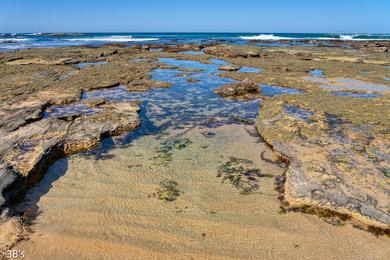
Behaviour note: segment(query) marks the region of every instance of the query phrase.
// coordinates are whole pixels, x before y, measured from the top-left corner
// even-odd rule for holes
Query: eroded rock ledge
[[[198,51],[205,47],[200,45],[179,45],[175,46],[159,45],[141,45],[127,46],[112,44],[99,47],[87,47],[89,46],[23,50],[5,53],[0,53],[0,211],[0,249],[7,249],[23,237],[22,216],[15,216],[9,206],[16,198],[20,198],[28,188],[39,180],[54,161],[64,156],[91,148],[99,143],[102,138],[128,132],[136,128],[140,124],[138,115],[139,105],[135,102],[109,102],[105,100],[82,100],[83,93],[91,90],[114,87],[121,85],[131,91],[146,91],[151,88],[161,88],[170,87],[169,83],[151,80],[149,73],[160,66],[157,61],[161,55],[168,57],[188,57],[189,55],[177,53],[184,51]],[[53,109],[57,106],[66,106],[72,103],[83,104],[93,113],[74,110],[70,113],[56,114]],[[164,53],[150,52],[151,48],[162,48]],[[208,61],[207,57],[193,57]]]
[[[264,103],[257,121],[257,127],[260,134],[279,156],[289,161],[290,165],[283,178],[284,186],[280,186],[282,194],[281,199],[285,208],[313,212],[330,212],[349,220],[361,228],[389,233],[390,229],[390,188],[389,171],[390,167],[389,148],[389,136],[386,127],[379,129],[374,136],[372,127],[361,124],[357,125],[352,123],[348,120],[320,110],[310,110],[300,107],[305,102],[300,103],[293,99],[291,104],[285,100],[271,99]],[[363,100],[358,102],[368,102]]]
[[[100,142],[102,138],[116,135],[133,130],[140,124],[138,113],[139,107],[136,102],[117,102],[115,103],[104,103],[98,105],[102,112],[95,115],[84,116],[82,115],[74,120],[70,121],[53,118],[44,119],[28,124],[13,131],[8,132],[3,130],[0,139],[0,203],[2,214],[0,225],[2,229],[9,228],[0,234],[0,249],[8,248],[18,241],[23,235],[23,227],[20,222],[18,217],[12,217],[12,212],[3,209],[8,205],[20,194],[23,194],[31,185],[39,181],[51,164],[62,157],[92,148]],[[12,126],[7,129],[15,129]]]
[[[49,108],[54,105],[68,104],[80,101],[83,91],[111,87],[122,84],[132,91],[146,90],[152,87],[169,87],[161,82],[150,81],[148,73],[157,66],[154,62],[147,62],[137,63],[131,60],[139,51],[132,49],[119,48],[114,46],[106,46],[99,48],[89,48],[81,47],[43,50],[39,49],[19,51],[14,53],[4,53],[0,54],[0,170],[0,250],[7,249],[11,247],[22,238],[25,228],[22,223],[23,216],[16,216],[9,207],[16,200],[22,196],[27,189],[40,180],[50,165],[55,161],[65,156],[95,147],[105,137],[117,135],[130,131],[138,127],[140,123],[138,112],[140,108],[138,102],[121,101],[111,102],[104,100],[83,100],[84,104],[97,113],[84,114],[76,112],[72,115],[54,117],[48,115]],[[75,66],[82,62],[92,62],[82,69]],[[103,58],[107,61],[95,66],[94,62],[100,62]],[[134,82],[139,82],[135,87]]]
[[[119,134],[135,129],[139,124],[139,119],[138,115],[139,107],[137,103],[133,102],[117,102],[98,105],[102,112],[95,115],[82,115],[73,121],[68,121],[55,118],[43,119],[19,128],[17,130],[8,132],[3,131],[0,140],[0,190],[2,193],[0,200],[1,205],[13,197],[21,190],[23,185],[26,185],[35,178],[39,178],[40,174],[44,173],[50,164],[54,161],[64,156],[88,149],[98,144],[102,138]],[[23,184],[21,186],[12,184]]]

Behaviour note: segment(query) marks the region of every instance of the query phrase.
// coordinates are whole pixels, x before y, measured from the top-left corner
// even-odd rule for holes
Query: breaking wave
[[[260,34],[262,35],[252,36],[240,36],[241,39],[246,40],[279,40],[292,39],[294,38],[284,37],[276,36],[272,34]]]
[[[243,40],[269,40],[273,41],[280,40],[326,40],[355,41],[360,41],[367,40],[365,41],[378,40],[390,40],[389,35],[381,34],[376,34],[378,35],[372,34],[322,34],[312,35],[303,33],[301,34],[288,34],[289,37],[283,36],[279,36],[272,34],[263,34],[252,36],[240,36],[239,38]]]
[[[339,39],[342,40],[358,40],[360,39],[356,39],[354,38],[360,36],[358,35],[341,35],[343,34],[339,35]]]
[[[1,40],[0,38],[0,43],[9,42],[22,42],[31,40],[32,39],[24,38],[2,38]]]

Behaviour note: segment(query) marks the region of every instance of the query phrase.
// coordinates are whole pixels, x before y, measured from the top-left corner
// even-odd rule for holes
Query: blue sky
[[[337,33],[344,32],[374,32],[390,32],[390,0],[266,0],[199,0],[195,1],[185,0],[162,0],[136,1],[114,0],[107,1],[99,0],[68,0],[64,1],[48,0],[0,0],[0,32],[7,32],[333,32]]]

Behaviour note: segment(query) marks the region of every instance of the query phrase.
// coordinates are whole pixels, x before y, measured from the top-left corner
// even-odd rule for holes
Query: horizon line
[[[253,34],[257,33],[262,34],[304,34],[347,34],[390,34],[390,32],[256,32],[244,32],[218,31],[187,31],[189,32],[181,31],[170,31],[172,32],[166,31],[121,31],[123,32],[115,31],[48,31],[44,32],[34,31],[27,32],[15,31],[2,31],[1,33],[7,33],[5,34],[14,33],[40,33],[44,34],[51,33],[146,33],[159,33],[174,34],[172,33],[179,34],[194,33],[205,34],[209,33],[220,34],[227,34],[225,33],[236,34],[242,33],[249,34]]]

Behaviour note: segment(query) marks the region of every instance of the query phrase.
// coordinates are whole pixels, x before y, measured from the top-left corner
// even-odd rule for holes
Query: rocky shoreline
[[[104,49],[83,48],[75,53],[70,49],[54,54],[56,50],[49,54],[48,50],[42,51],[22,51],[23,57],[9,58],[10,53],[5,54],[1,65],[5,78],[12,77],[13,81],[2,81],[2,104],[0,108],[1,121],[0,126],[1,137],[0,142],[0,180],[2,220],[2,227],[13,226],[1,235],[2,248],[8,248],[23,237],[23,218],[14,214],[12,210],[6,209],[22,196],[33,185],[41,179],[50,165],[58,159],[78,152],[87,150],[97,145],[103,138],[128,132],[138,127],[140,123],[138,113],[140,109],[138,102],[109,102],[103,101],[85,104],[98,113],[84,114],[75,110],[73,114],[62,117],[45,117],[52,106],[72,103],[80,101],[83,91],[111,87],[137,80],[143,80],[143,91],[158,84],[147,80],[147,73],[153,68],[148,64],[140,69],[136,69],[135,65],[131,68],[128,62],[113,61],[102,69],[97,66],[93,66],[81,69],[77,69],[73,64],[92,60],[99,61],[103,57],[117,55],[117,50],[109,47]],[[139,91],[139,86],[129,85],[129,89]]]
[[[389,234],[390,228],[389,179],[390,160],[389,155],[389,124],[383,115],[387,114],[390,110],[388,97],[390,92],[381,93],[382,97],[373,99],[355,98],[336,96],[303,82],[293,82],[281,84],[285,87],[297,86],[301,85],[306,93],[293,96],[286,95],[270,98],[264,97],[260,113],[256,124],[259,134],[281,159],[289,163],[289,168],[284,176],[279,177],[276,182],[277,187],[281,193],[280,199],[284,208],[288,210],[298,210],[319,215],[325,215],[341,221],[351,221],[356,227],[382,234]],[[239,65],[244,65],[243,58],[249,60],[250,55],[243,54],[243,48],[217,46],[211,48],[213,54],[231,58]],[[325,64],[327,59],[323,57],[312,57],[313,53],[301,52],[294,55],[305,57],[305,61],[314,61],[320,58]],[[348,66],[353,64],[347,62],[333,63],[333,70],[326,70],[330,74],[341,65]],[[260,82],[257,76],[244,79]],[[229,74],[238,80],[243,78],[237,74]],[[383,62],[389,62],[389,56],[385,54]],[[242,83],[238,83],[235,91],[239,91]],[[299,70],[299,66],[291,66],[294,70]],[[245,65],[253,65],[253,62],[245,62]],[[373,57],[372,50],[368,51]],[[256,52],[250,49],[251,54]]]
[[[40,179],[52,163],[62,157],[92,148],[104,138],[131,131],[139,126],[139,104],[135,102],[108,102],[104,100],[86,104],[93,112],[86,114],[77,111],[62,117],[50,117],[50,110],[52,106],[80,102],[83,92],[123,85],[130,91],[144,91],[154,87],[169,87],[168,83],[151,81],[148,73],[154,69],[167,67],[157,62],[157,57],[172,57],[209,63],[212,58],[224,58],[232,65],[224,70],[222,76],[242,81],[217,90],[223,96],[261,97],[263,101],[257,124],[259,133],[275,152],[290,164],[285,176],[278,179],[278,186],[282,194],[281,198],[284,208],[311,211],[319,209],[337,214],[366,230],[379,230],[387,234],[390,230],[389,173],[390,163],[389,152],[390,140],[386,115],[389,111],[389,92],[382,92],[380,98],[368,99],[334,96],[327,90],[319,88],[319,84],[306,79],[310,70],[321,68],[329,78],[354,78],[386,86],[385,78],[390,62],[389,52],[379,43],[354,43],[350,46],[360,51],[354,52],[338,47],[311,47],[265,48],[250,46],[211,45],[183,45],[171,46],[137,45],[130,47],[111,45],[100,47],[69,47],[57,49],[33,49],[0,54],[0,134],[0,202],[2,213],[2,226],[18,226],[4,238],[10,242],[1,247],[9,248],[22,237],[23,230],[19,216],[13,216],[12,210],[6,209],[30,187]],[[256,88],[256,83],[299,89],[305,91],[303,95],[268,97],[261,94],[261,88]],[[260,73],[240,73],[236,71],[245,65],[265,69]],[[182,51],[202,51],[204,55],[181,54]]]
[[[289,44],[296,43],[313,45],[319,47],[323,47],[336,46],[334,47],[347,46],[353,48],[359,49],[364,51],[377,52],[381,53],[390,51],[390,45],[389,41],[382,41],[378,40],[374,41],[354,40],[336,40],[338,39],[330,40],[325,40],[311,39],[305,40],[301,39],[297,40],[290,40],[274,40],[270,41],[264,40],[251,40],[250,43],[257,43],[280,44]]]
[[[67,114],[51,117],[50,114],[55,106],[75,104],[81,100],[84,92],[99,89],[110,88],[123,85],[131,92],[145,91],[151,88],[163,88],[170,87],[169,83],[150,80],[149,72],[162,65],[156,63],[156,57],[151,59],[139,57],[147,53],[153,46],[134,45],[132,49],[119,45],[108,45],[101,47],[68,47],[57,49],[34,49],[0,54],[1,81],[0,108],[0,195],[1,224],[0,244],[2,249],[10,248],[24,236],[25,230],[24,226],[28,220],[12,211],[12,205],[20,200],[26,191],[42,178],[50,165],[60,158],[93,148],[104,138],[129,132],[137,128],[140,123],[139,114],[140,108],[138,102],[96,100],[94,102],[86,101],[82,104],[89,109],[88,113],[76,110]],[[201,47],[187,45],[172,48],[171,52],[193,50]]]
[[[352,222],[358,227],[381,234],[389,234],[388,190],[385,184],[387,176],[388,162],[386,147],[382,145],[389,140],[380,135],[373,137],[368,135],[362,128],[351,129],[351,123],[326,112],[309,112],[306,120],[295,116],[286,111],[287,102],[278,100],[265,105],[257,122],[257,129],[263,138],[281,158],[289,162],[289,167],[284,176],[279,177],[276,182],[278,188],[281,194],[280,199],[284,208],[322,215],[327,215],[331,218]],[[303,108],[294,106],[298,111]]]

